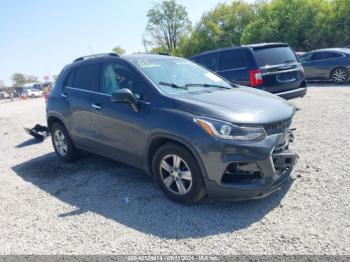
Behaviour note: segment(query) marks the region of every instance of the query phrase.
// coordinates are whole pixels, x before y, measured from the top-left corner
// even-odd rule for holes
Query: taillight
[[[250,84],[252,87],[256,87],[263,84],[262,73],[260,69],[255,69],[257,70],[250,70],[249,73]]]

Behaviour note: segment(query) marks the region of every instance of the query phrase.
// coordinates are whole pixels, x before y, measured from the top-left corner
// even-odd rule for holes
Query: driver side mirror
[[[125,88],[121,89],[120,89],[112,93],[111,100],[112,103],[126,103],[130,105],[135,112],[138,112],[139,110],[137,105],[138,101],[136,97],[129,89]]]

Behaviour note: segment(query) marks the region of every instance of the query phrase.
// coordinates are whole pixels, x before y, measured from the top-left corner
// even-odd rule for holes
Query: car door
[[[315,52],[308,55],[302,56],[300,59],[304,68],[305,75],[306,79],[313,80],[323,80],[328,78],[326,75],[325,68],[327,68],[327,64],[326,60],[328,59],[328,56],[326,52]]]
[[[94,132],[93,128],[92,117],[93,111],[91,105],[92,92],[97,91],[97,63],[81,65],[71,70],[65,79],[62,90],[62,98],[65,100],[67,111],[63,113],[65,114],[66,124],[72,138],[76,146],[90,150],[94,147],[94,140],[93,136]]]
[[[218,73],[223,77],[232,83],[235,83],[243,85],[249,85],[249,72],[246,57],[244,53],[241,49],[233,49],[231,50],[227,50],[220,52],[219,59]]]
[[[100,155],[104,155],[134,166],[141,167],[144,154],[143,150],[146,139],[145,123],[149,110],[150,101],[149,100],[145,81],[140,76],[131,66],[121,59],[113,59],[113,62],[106,62],[101,64],[99,80],[99,92],[93,95],[92,105],[94,109],[94,138],[97,144],[96,149]],[[127,88],[131,90],[139,100],[138,106],[139,111],[135,112],[130,105],[123,103],[111,103],[111,93],[123,88]]]

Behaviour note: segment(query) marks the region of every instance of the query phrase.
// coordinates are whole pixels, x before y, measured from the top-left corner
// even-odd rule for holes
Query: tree
[[[327,0],[272,0],[271,2],[263,3],[258,6],[257,11],[257,19],[247,26],[242,35],[241,42],[245,44],[263,42],[284,42],[288,43],[297,50],[303,51],[330,46],[334,43],[330,23],[331,13],[330,2]]]
[[[350,44],[350,5],[349,0],[334,0],[330,2],[331,11],[332,15],[330,19],[330,30],[332,33],[332,38],[337,46],[349,46]]]
[[[117,46],[112,49],[113,51],[114,52],[119,55],[123,55],[125,52],[125,51],[121,46]]]
[[[154,46],[158,48],[165,49],[170,53],[174,51],[178,48],[181,37],[182,37],[188,34],[191,28],[191,24],[185,7],[179,4],[177,4],[175,0],[165,0],[158,4],[155,4],[154,7],[149,10],[147,14],[148,22],[146,27],[146,31],[149,35]]]
[[[240,44],[241,35],[248,24],[254,21],[255,17],[254,6],[242,1],[233,1],[229,4],[222,3],[218,5],[212,10],[204,14],[201,18],[199,22],[195,27],[189,38],[185,37],[181,39],[180,48],[180,54],[184,56],[190,56],[203,51],[223,47]]]
[[[39,82],[38,77],[29,75],[26,75],[25,78],[25,83],[35,83]]]
[[[3,80],[0,79],[0,89],[4,87],[5,87]]]
[[[22,86],[26,83],[26,79],[24,75],[20,73],[14,73],[11,78],[12,82],[13,80],[13,85],[16,86]]]

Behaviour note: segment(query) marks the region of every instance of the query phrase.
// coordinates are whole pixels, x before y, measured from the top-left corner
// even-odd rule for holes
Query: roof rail
[[[166,52],[158,52],[158,56],[159,55],[171,56],[172,55]]]
[[[73,63],[75,62],[84,60],[94,58],[100,57],[109,56],[119,57],[119,55],[115,53],[101,53],[99,54],[94,54],[80,57],[74,60]]]

